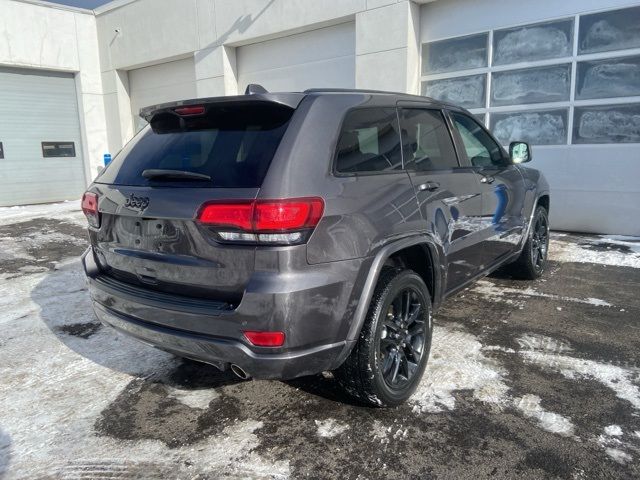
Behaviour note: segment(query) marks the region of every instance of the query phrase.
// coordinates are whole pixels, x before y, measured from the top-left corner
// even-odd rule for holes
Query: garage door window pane
[[[633,48],[640,47],[640,6],[625,9],[580,16],[579,53],[590,53]]]
[[[491,131],[504,146],[513,141],[525,141],[537,145],[552,145],[567,144],[567,129],[568,109],[555,109],[551,110],[499,113],[491,113]]]
[[[44,158],[76,157],[76,155],[74,142],[42,142],[41,145],[42,150],[42,154]]]
[[[474,35],[429,43],[423,45],[423,74],[430,74],[487,67],[487,44],[488,34],[484,33],[478,35]]]
[[[494,35],[493,64],[498,65],[563,57],[570,56],[572,52],[573,36],[573,20],[565,20],[556,22],[536,24],[501,30],[495,30]]]
[[[492,80],[491,105],[496,106],[563,101],[569,100],[570,86],[570,64],[557,66],[514,70],[505,72],[494,73]]]
[[[438,100],[453,103],[468,108],[479,108],[485,106],[486,75],[474,75],[470,76],[459,77],[437,80],[423,82],[423,94]]]
[[[576,99],[607,98],[640,95],[640,56],[632,56],[630,57],[618,58],[595,61],[587,61],[578,63],[576,87]]]
[[[576,107],[574,115],[573,142],[578,144],[601,143],[640,143],[640,103],[628,105],[615,105],[592,107]]]
[[[402,157],[400,143],[400,136],[395,108],[365,108],[354,110],[348,113],[343,123],[342,131],[337,145],[336,164],[336,171],[342,173],[376,173],[396,171],[402,170]]]

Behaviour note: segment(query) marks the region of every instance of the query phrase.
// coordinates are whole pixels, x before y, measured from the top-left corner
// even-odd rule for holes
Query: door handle
[[[484,176],[480,179],[481,183],[488,184],[492,184],[495,180],[496,179],[492,176],[488,175],[489,176]]]
[[[418,186],[419,191],[434,191],[440,188],[440,184],[436,182],[433,182],[429,181]]]

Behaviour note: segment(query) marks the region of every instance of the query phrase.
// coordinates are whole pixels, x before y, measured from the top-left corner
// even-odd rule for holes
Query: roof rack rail
[[[384,91],[380,90],[366,89],[361,89],[339,88],[313,88],[311,89],[307,89],[302,93],[320,93],[324,92],[333,93],[331,92],[340,93],[365,93],[388,94],[398,94],[398,92]]]
[[[269,92],[262,86],[258,84],[250,84],[246,86],[245,95],[260,94],[264,94]]]

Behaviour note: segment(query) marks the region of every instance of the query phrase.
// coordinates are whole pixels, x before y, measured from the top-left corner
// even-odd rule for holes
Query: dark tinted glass
[[[172,114],[162,114],[155,117],[150,126],[141,131],[114,159],[95,182],[119,185],[156,185],[251,188],[260,186],[278,146],[285,132],[293,110],[275,105],[240,105],[209,107],[205,116],[182,118]],[[148,169],[179,170],[209,175],[212,180],[182,180],[173,178],[145,179],[141,173]]]
[[[453,168],[459,166],[451,138],[441,112],[436,110],[402,108],[401,113],[401,119],[405,165],[406,169],[421,171],[441,170]]]
[[[456,127],[460,135],[466,154],[472,166],[481,167],[500,166],[506,163],[500,147],[480,125],[479,123],[469,116],[455,112],[452,115]]]
[[[402,159],[398,126],[395,108],[364,108],[350,111],[345,118],[337,147],[336,170],[341,173],[374,172],[396,171],[402,169]]]

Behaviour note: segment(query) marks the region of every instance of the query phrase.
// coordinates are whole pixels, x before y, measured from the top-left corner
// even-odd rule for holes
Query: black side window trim
[[[396,113],[396,126],[400,131],[400,123],[397,106],[393,105],[381,105],[377,106],[357,106],[350,108],[344,113],[340,122],[338,133],[333,149],[334,151],[332,159],[330,172],[335,177],[341,178],[348,177],[390,175],[396,175],[401,174],[406,175],[406,171],[404,168],[404,157],[402,157],[402,169],[398,170],[380,171],[346,172],[341,172],[337,170],[338,146],[343,130],[344,124],[348,116],[354,111],[370,109],[394,109]],[[402,153],[402,139],[400,133],[397,133],[401,151]]]
[[[403,109],[412,110],[416,109],[421,110],[435,111],[439,112],[442,117],[444,125],[448,132],[456,157],[457,166],[442,169],[424,170],[419,170],[412,168],[407,168],[406,166],[404,150],[404,141],[401,134],[401,146],[403,165],[403,170],[407,172],[426,175],[430,173],[439,173],[459,170],[469,168],[461,164],[461,159],[453,133],[452,129],[452,125],[447,111],[441,108],[431,106],[430,107],[414,105],[400,104],[396,106],[398,118],[398,122],[400,126],[400,132],[402,132],[401,112]]]

